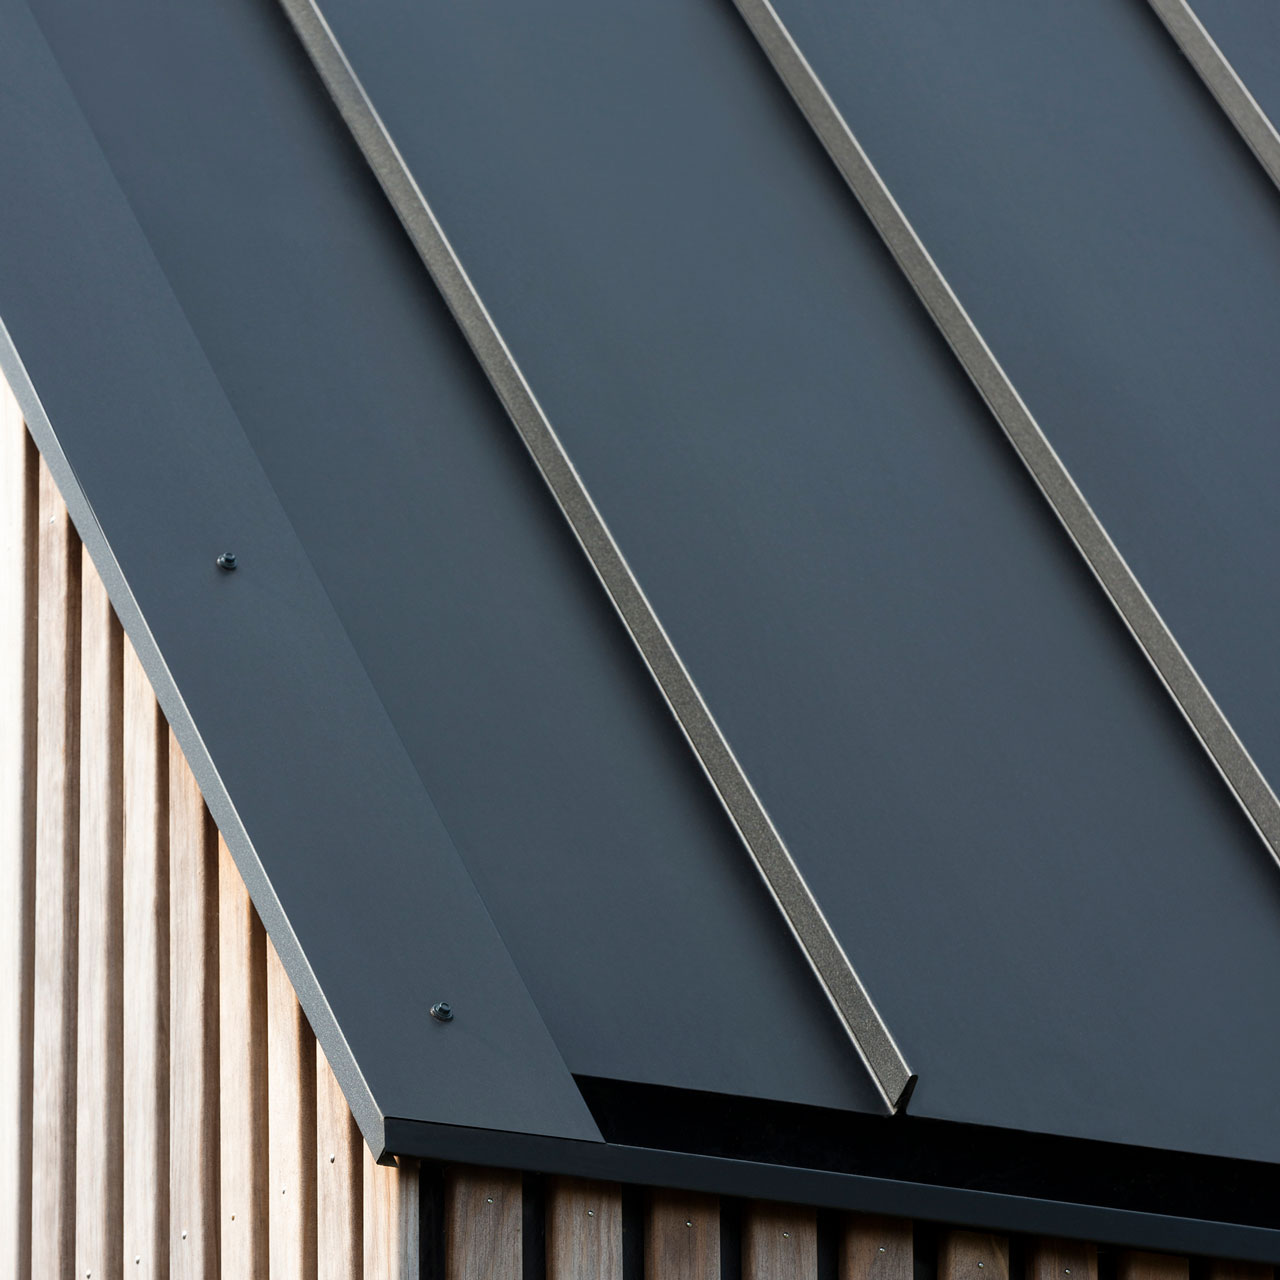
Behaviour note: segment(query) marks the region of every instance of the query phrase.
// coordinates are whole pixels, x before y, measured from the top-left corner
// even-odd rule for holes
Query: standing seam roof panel
[[[1237,976],[1276,946],[1277,887],[1268,858],[881,250],[736,18],[717,5],[565,6],[554,29],[526,10],[495,1],[470,7],[327,4],[325,13],[503,333],[922,1081],[912,1110],[941,1117],[1257,1156],[1274,1151],[1256,1116],[1275,1107],[1210,1047],[1273,1040],[1256,968],[1245,991]],[[1228,932],[1202,928],[1208,900],[1233,922]]]
[[[877,1112],[883,1108],[812,980],[502,413],[331,108],[281,12],[250,0],[215,6],[126,1],[107,12],[64,0],[38,0],[34,10],[160,263],[418,776],[479,890],[571,1072]],[[387,916],[398,924],[377,948],[345,937],[339,925],[308,943],[361,977],[371,1018],[418,1020],[439,1044],[475,1035],[518,1062],[521,1045],[502,1034],[484,992],[436,967],[424,942],[441,929],[428,891]],[[260,849],[327,893],[336,849],[305,852],[288,842]],[[413,854],[357,841],[348,856],[413,876],[419,863]],[[416,1012],[382,1004],[379,987],[397,970],[419,995]],[[260,570],[242,546],[241,568],[219,588],[244,593]],[[451,1002],[456,1018],[443,1032],[425,1013],[437,998]],[[259,731],[252,707],[237,703],[246,739]],[[411,1079],[421,1070],[407,1054],[395,1068]],[[310,782],[300,770],[291,787],[304,795]],[[393,1114],[426,1119],[406,1102]],[[240,541],[232,514],[223,538]]]

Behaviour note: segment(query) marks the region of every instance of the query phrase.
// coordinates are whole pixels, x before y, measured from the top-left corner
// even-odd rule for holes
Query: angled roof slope
[[[403,6],[290,3],[314,56],[344,54],[367,97],[335,106],[276,6],[2,0],[0,171],[23,196],[0,206],[0,358],[374,1149],[495,1160],[889,1208],[1065,1231],[1048,1200],[1229,1220],[1259,1257],[1275,1249],[1274,1209],[1233,1198],[1218,1160],[1280,1163],[1280,1106],[1260,1063],[1280,1054],[1280,873],[1257,831],[1276,801],[1248,757],[1225,784],[992,417],[737,14],[713,3]],[[745,5],[792,33],[1230,721],[1272,777],[1268,472],[1277,194],[1142,4],[1038,10],[994,2],[963,10]],[[1064,1167],[1089,1143],[1167,1182],[1007,1179],[1027,1156],[1021,1135],[1060,1139]],[[487,312],[460,313],[478,363],[397,220],[425,216],[419,192],[453,245],[427,261],[457,312],[462,264]],[[524,451],[519,430],[549,422],[577,472]],[[400,152],[359,130],[371,102]]]

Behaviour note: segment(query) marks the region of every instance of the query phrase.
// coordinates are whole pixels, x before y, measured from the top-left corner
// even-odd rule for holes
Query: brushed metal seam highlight
[[[315,0],[279,0],[352,135],[449,307],[653,676],[792,933],[891,1112],[907,1102],[916,1079],[661,624],[557,436]]]
[[[733,0],[734,4],[1009,440],[1274,858],[1280,863],[1280,802],[1119,551],[883,181],[769,0]],[[1165,0],[1166,7],[1185,7],[1180,0]]]
[[[1275,184],[1280,187],[1280,134],[1220,49],[1186,0],[1147,0],[1151,7]]]

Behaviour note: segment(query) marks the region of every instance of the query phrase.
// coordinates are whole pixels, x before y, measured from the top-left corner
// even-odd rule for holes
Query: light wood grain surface
[[[267,944],[264,930],[224,841],[218,841],[219,1138],[220,1162],[220,1252],[223,1275],[259,1280],[268,1278],[268,1161],[267,1024]]]
[[[123,1066],[124,1130],[123,1229],[125,1266],[136,1280],[161,1280],[168,1275],[169,1217],[169,1016],[168,732],[137,654],[126,639],[124,650],[124,848],[123,1020],[125,1049]]]
[[[851,1215],[846,1220],[841,1234],[839,1270],[840,1280],[913,1280],[914,1268],[913,1225],[909,1220],[865,1215]]]
[[[169,744],[170,964],[170,1223],[169,1240],[170,1274],[174,1280],[215,1280],[219,1270],[218,1079],[217,838],[194,778],[171,732]]]
[[[691,1193],[655,1191],[649,1195],[646,1213],[645,1236],[645,1280],[717,1280],[720,1274],[720,1217],[718,1199]]]
[[[334,1075],[321,1049],[316,1045],[316,1118],[317,1256],[319,1280],[361,1280],[363,1272],[363,1143],[354,1119]]]
[[[30,1275],[31,1218],[32,1034],[34,978],[34,896],[35,892],[37,644],[36,619],[39,461],[7,383],[0,377],[0,1275]]]
[[[76,1275],[119,1279],[122,1255],[123,923],[122,853],[123,833],[123,635],[98,574],[86,552],[81,564],[81,661],[79,858],[76,1173]]]
[[[270,1249],[270,1274],[273,1280],[314,1280],[316,1269],[316,1136],[315,1041],[273,945],[267,940],[267,994],[269,1147],[270,1167],[268,1189]]]
[[[363,1164],[363,1222],[364,1280],[420,1280],[420,1243],[419,1169],[416,1161],[403,1160],[398,1168],[377,1165],[365,1146]]]
[[[37,765],[33,1085],[32,1266],[34,1276],[62,1277],[71,1274],[74,1264],[76,1067],[77,905],[79,746],[80,548],[64,506],[43,460],[40,469],[39,525]]]
[[[546,1220],[546,1262],[547,1280],[622,1280],[622,1195],[617,1184],[557,1177],[548,1184],[545,1206]]]

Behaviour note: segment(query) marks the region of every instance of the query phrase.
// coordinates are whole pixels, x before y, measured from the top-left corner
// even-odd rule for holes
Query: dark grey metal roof
[[[1190,1219],[1220,1219],[1218,1251],[1280,1259],[1277,1211],[1220,1187],[1269,1185],[1280,1159],[1280,1106],[1264,1065],[1280,1053],[1280,871],[1273,860],[1276,772],[1272,466],[1280,308],[1280,195],[1146,4],[743,4],[770,51],[811,126],[733,8],[716,0],[398,5],[288,2],[348,124],[274,4],[2,0],[0,78],[0,201],[0,357],[373,1148],[703,1186],[1177,1247]],[[1137,1173],[1114,1184],[1000,1181],[1018,1142],[1053,1143],[1071,1168],[1102,1159]],[[906,1116],[886,1117],[909,1071],[919,1076]],[[880,172],[852,172],[845,124]]]

